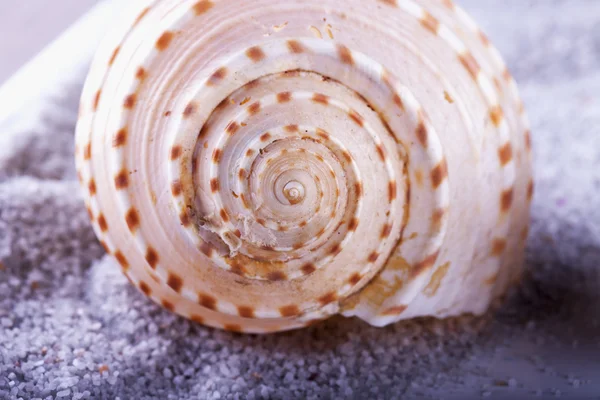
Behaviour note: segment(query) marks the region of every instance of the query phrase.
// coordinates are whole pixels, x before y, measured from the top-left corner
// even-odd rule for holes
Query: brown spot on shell
[[[249,115],[253,115],[257,114],[260,110],[261,109],[261,105],[260,102],[256,102],[248,106],[247,110]]]
[[[288,40],[287,42],[287,46],[290,52],[297,54],[303,53],[305,51],[304,47],[299,41],[295,40]]]
[[[441,266],[436,269],[432,275],[430,280],[427,286],[423,290],[423,292],[426,296],[431,297],[435,296],[440,286],[442,281],[446,275],[448,271],[450,266],[450,262],[446,262]]]
[[[320,305],[324,306],[333,302],[336,300],[337,300],[337,293],[335,292],[331,292],[321,297],[317,300],[322,304]]]
[[[238,309],[238,313],[241,317],[246,318],[255,318],[254,310],[252,307],[246,306],[238,306],[237,309]]]
[[[502,212],[506,212],[511,208],[513,200],[513,189],[511,188],[502,192],[500,202],[501,210]]]
[[[383,239],[387,238],[391,234],[392,226],[391,224],[385,224],[382,229],[380,236],[381,239]]]
[[[133,26],[136,26],[147,14],[150,10],[150,7],[148,7],[144,9],[136,19]]]
[[[243,331],[242,327],[240,325],[236,324],[225,324],[223,327],[224,330],[231,332],[238,333],[242,333]]]
[[[420,19],[420,23],[428,30],[433,34],[437,34],[440,24],[438,20],[432,16],[429,12],[425,11],[422,13],[424,13],[423,17]]]
[[[123,189],[127,187],[129,183],[128,172],[124,169],[122,169],[115,178],[115,185],[118,190]]]
[[[329,97],[323,94],[319,93],[314,93],[313,97],[312,98],[313,101],[320,104],[327,105],[329,104]]]
[[[396,7],[397,5],[397,0],[378,0],[385,4]]]
[[[147,296],[150,296],[152,292],[150,288],[145,282],[141,281],[139,283],[139,287],[142,292]]]
[[[471,53],[466,52],[460,55],[459,54],[459,59],[462,64],[467,70],[473,79],[476,81],[481,68]]]
[[[131,109],[135,106],[137,99],[137,97],[135,93],[128,95],[125,99],[123,105],[123,107],[127,109]]]
[[[98,90],[95,95],[93,103],[93,111],[96,111],[98,107],[101,96],[101,90]]]
[[[431,176],[432,186],[435,188],[439,187],[443,181],[447,178],[447,164],[445,160],[442,160],[431,172]]]
[[[284,306],[279,309],[281,316],[286,317],[291,317],[296,316],[300,314],[300,309],[295,305],[287,305],[289,306]]]
[[[190,218],[186,210],[183,210],[180,214],[180,216],[179,216],[181,224],[185,227],[186,227],[190,226],[191,222]]]
[[[159,256],[155,249],[153,247],[149,246],[147,249],[146,253],[145,258],[149,265],[152,269],[155,269],[159,261]]]
[[[352,65],[354,64],[354,60],[351,52],[346,46],[340,45],[339,45],[337,49],[338,55],[341,61],[346,64],[348,65]]]
[[[513,156],[511,143],[507,142],[506,144],[499,148],[498,153],[501,165],[504,166],[509,163],[512,159]]]
[[[354,286],[354,285],[358,284],[362,277],[359,273],[353,273],[348,280],[349,283]]]
[[[416,264],[414,266],[411,272],[411,277],[415,277],[428,270],[434,265],[437,259],[439,254],[439,250],[438,250]]]
[[[361,127],[365,126],[364,125],[364,119],[354,110],[350,110],[348,114],[349,116],[355,123]]]
[[[376,251],[374,251],[370,253],[367,259],[368,262],[372,263],[376,262],[379,257],[379,253]]]
[[[182,152],[182,148],[180,145],[176,145],[172,147],[171,152],[171,160],[175,160],[179,158],[181,156]]]
[[[397,191],[397,186],[396,181],[392,181],[394,180],[388,182],[388,199],[390,203],[396,199]]]
[[[122,146],[126,143],[127,139],[127,128],[121,128],[117,133],[113,139],[113,144],[112,142],[113,147],[118,147]]]
[[[201,0],[203,1],[199,1],[193,6],[193,10],[196,16],[206,13],[209,10],[214,6],[213,2],[209,0]]]
[[[88,189],[91,196],[95,195],[96,193],[96,184],[94,179],[92,178],[89,183],[88,185]]]
[[[159,51],[164,51],[170,44],[174,37],[174,33],[170,31],[165,31],[159,38],[156,43],[155,46]]]
[[[451,104],[455,103],[454,102],[454,99],[452,97],[447,91],[444,91],[444,97],[447,102]]]
[[[321,128],[317,128],[316,130],[316,134],[320,137],[325,140],[329,140],[329,138],[330,138],[328,133],[322,129]],[[345,154],[344,156],[346,156]]]
[[[270,133],[268,132],[265,133],[260,136],[260,140],[264,142],[268,141],[271,137]]]
[[[490,109],[489,116],[490,114],[490,119],[494,125],[494,126],[499,127],[504,117],[503,110],[498,104]]]
[[[113,52],[108,64],[110,67],[113,64],[120,50],[120,46],[118,46]]]
[[[528,201],[531,201],[533,197],[534,191],[534,184],[533,180],[530,180],[528,184],[527,193],[527,197]]]
[[[127,260],[123,254],[120,250],[117,250],[114,254],[115,259],[116,259],[123,269],[125,270],[129,268],[129,264]]]
[[[173,303],[165,299],[162,299],[161,303],[164,308],[171,312],[174,312],[175,308]]]
[[[229,215],[225,209],[221,209],[220,212],[221,219],[226,223],[230,221]]]
[[[147,73],[143,67],[139,67],[136,72],[136,78],[141,81],[145,80]]]
[[[196,111],[197,110],[197,106],[196,103],[192,102],[190,102],[186,107],[183,112],[183,116],[184,118],[188,118],[193,115]]]
[[[251,149],[248,149],[245,155],[247,156],[245,157],[251,157],[255,152],[255,150],[254,150],[250,148]]]
[[[399,306],[394,306],[390,308],[389,308],[382,312],[382,315],[387,316],[396,316],[401,314],[409,307],[406,305],[397,305]]]
[[[218,164],[221,158],[222,153],[221,149],[217,149],[219,148],[213,150],[212,159],[213,163]]]
[[[217,302],[216,298],[210,295],[199,293],[198,296],[198,303],[202,306],[208,309],[212,310],[216,310],[216,306]]]
[[[183,280],[178,275],[171,272],[169,272],[168,275],[167,285],[176,292],[178,293],[180,292],[183,285]]]
[[[361,196],[362,194],[362,183],[360,182],[356,182],[354,186],[355,190],[355,193],[357,198]]]
[[[315,265],[311,263],[307,263],[301,267],[302,272],[306,275],[310,274],[316,270],[317,269]]]
[[[213,252],[213,248],[210,243],[205,242],[203,241],[200,246],[199,248],[201,252],[205,255],[210,258],[211,257]]]
[[[286,280],[287,278],[286,274],[284,272],[280,271],[272,271],[267,274],[266,278],[271,281],[279,281]]]
[[[238,123],[234,121],[233,121],[229,123],[226,128],[226,132],[230,135],[234,135],[239,129],[240,127]]]
[[[433,214],[431,220],[431,230],[436,233],[440,231],[442,227],[442,222],[445,215],[446,211],[445,209],[437,209]]]
[[[416,131],[416,135],[419,141],[423,147],[427,147],[428,138],[428,134],[427,130],[423,121],[420,121],[417,126]]]
[[[182,193],[182,185],[180,181],[178,180],[173,182],[172,181],[171,188],[172,194],[177,197],[178,196]]]
[[[348,230],[351,231],[355,231],[358,225],[358,219],[355,217],[353,217],[350,221],[348,225]]]
[[[212,86],[216,85],[222,81],[227,75],[228,71],[226,67],[221,67],[211,75],[211,76],[208,80],[207,85]]]
[[[276,95],[278,103],[282,103],[289,102],[291,99],[291,93],[289,92],[281,92]]]
[[[84,159],[87,160],[91,159],[91,142],[90,142],[85,146],[84,151]]]
[[[246,56],[254,62],[258,62],[264,59],[265,58],[265,54],[262,49],[258,46],[256,46],[249,48],[246,52]]]
[[[393,97],[393,102],[402,110],[406,109],[405,108],[403,102],[401,98],[398,94],[394,94]]]
[[[527,131],[526,131],[524,135],[525,135],[525,145],[528,152],[532,151],[531,150],[531,135],[529,130]]]
[[[138,214],[137,210],[133,207],[131,208],[130,208],[126,215],[126,222],[130,231],[135,233],[135,232],[139,226],[140,222],[139,214]]]
[[[284,130],[291,133],[296,132],[299,130],[298,125],[286,125],[285,127],[284,125]]]
[[[335,244],[330,248],[329,253],[331,255],[337,255],[342,249],[341,250],[341,246],[338,242],[338,244]]]
[[[212,193],[216,193],[219,189],[219,182],[218,178],[212,178],[210,182],[210,186]]]
[[[505,251],[507,243],[505,239],[499,238],[495,238],[492,243],[491,256],[497,257],[501,256],[504,251]]]
[[[98,217],[98,224],[102,232],[106,232],[108,229],[108,227],[107,222],[103,213],[100,213]]]
[[[385,150],[382,144],[378,144],[376,147],[378,155],[381,160],[385,162],[386,158]]]
[[[198,324],[204,324],[204,318],[198,315],[194,314],[189,317],[191,321],[192,321]]]

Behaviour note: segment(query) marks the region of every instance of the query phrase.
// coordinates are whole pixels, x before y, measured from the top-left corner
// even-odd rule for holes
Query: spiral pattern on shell
[[[528,125],[516,86],[499,54],[470,18],[448,0],[309,0],[305,1],[241,0],[136,0],[99,50],[84,88],[76,139],[77,166],[92,224],[106,251],[114,256],[134,285],[165,308],[207,325],[243,332],[269,332],[297,328],[337,313],[359,317],[378,327],[405,318],[424,315],[446,316],[466,312],[481,313],[518,278],[527,230],[528,211],[532,190]]]

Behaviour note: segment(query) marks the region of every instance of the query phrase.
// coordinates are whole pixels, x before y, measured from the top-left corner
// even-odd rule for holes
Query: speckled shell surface
[[[420,315],[442,317],[466,313],[482,313],[520,277],[532,192],[529,127],[516,86],[500,55],[467,14],[447,0],[202,0],[131,0],[97,52],[83,92],[76,137],[76,164],[93,227],[106,250],[118,261],[127,277],[146,295],[169,310],[203,324],[235,331],[265,333],[302,327],[335,314],[358,317],[377,327]]]

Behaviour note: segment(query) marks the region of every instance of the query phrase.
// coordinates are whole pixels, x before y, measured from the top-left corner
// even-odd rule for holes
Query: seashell
[[[116,259],[133,285],[166,309],[206,325],[236,331],[263,333],[299,328],[336,314],[356,316],[376,327],[419,316],[447,317],[464,313],[481,314],[520,277],[532,189],[529,127],[517,87],[500,55],[467,14],[448,0],[201,0],[135,0],[101,45],[84,87],[76,136],[76,163],[87,206],[96,233],[107,252]]]

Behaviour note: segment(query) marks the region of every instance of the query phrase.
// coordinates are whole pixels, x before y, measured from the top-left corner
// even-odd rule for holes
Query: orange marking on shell
[[[84,149],[84,159],[87,160],[91,159],[92,150],[91,149],[91,142],[87,144]]]
[[[186,227],[190,226],[191,222],[190,218],[186,210],[183,210],[180,214],[179,216],[181,224],[185,227]]]
[[[246,318],[255,318],[254,310],[252,307],[246,306],[238,306],[237,309],[238,309],[238,313],[241,317]]]
[[[98,217],[98,224],[102,232],[106,232],[108,229],[108,227],[107,222],[103,213],[100,213]]]
[[[173,303],[165,299],[162,299],[161,302],[162,306],[166,309],[171,312],[174,312],[175,308]]]
[[[316,270],[317,269],[315,265],[311,263],[307,263],[301,267],[302,272],[306,275],[310,274]]]
[[[210,182],[210,186],[212,193],[216,193],[219,189],[219,182],[218,178],[212,178]]]
[[[531,201],[533,197],[534,191],[534,184],[533,180],[530,180],[528,184],[527,193],[527,197],[528,201]]]
[[[358,284],[362,277],[359,273],[354,273],[353,276],[352,274],[348,280],[349,283],[354,286],[354,285]]]
[[[181,156],[182,152],[182,148],[180,145],[176,145],[172,147],[171,152],[171,160],[175,160],[179,158]]]
[[[513,200],[513,189],[511,188],[502,192],[500,201],[501,209],[502,212],[506,212],[511,208]]]
[[[317,128],[316,131],[317,135],[323,139],[325,140],[329,140],[329,138],[330,138],[328,133],[322,129],[321,128]]]
[[[397,193],[397,188],[396,181],[389,181],[388,186],[388,198],[390,203],[396,199]]]
[[[271,137],[270,133],[268,132],[265,133],[260,136],[260,140],[264,142],[268,141]]]
[[[127,187],[128,187],[129,181],[128,174],[126,170],[124,169],[123,168],[115,178],[115,185],[118,190],[123,189]]]
[[[298,125],[286,125],[285,127],[284,125],[284,130],[291,133],[299,131],[298,130]]]
[[[260,110],[261,109],[261,105],[260,102],[256,102],[247,107],[248,114],[253,115],[257,114]]]
[[[379,253],[375,251],[374,251],[370,253],[367,259],[368,262],[373,263],[378,260],[379,254]]]
[[[172,194],[177,197],[178,196],[182,193],[182,185],[180,181],[178,180],[173,182],[172,181],[171,188]]]
[[[271,281],[279,281],[286,280],[287,278],[287,276],[281,271],[274,271],[267,274],[267,279]]]
[[[207,85],[212,86],[217,84],[224,79],[227,75],[228,71],[226,67],[221,67],[210,77],[207,83]]]
[[[356,182],[354,186],[356,197],[360,197],[362,194],[362,183],[360,182]]]
[[[213,163],[218,164],[221,158],[222,153],[221,149],[217,149],[219,148],[213,150],[212,159]]]
[[[254,62],[258,62],[264,59],[266,56],[262,49],[258,46],[256,46],[249,48],[246,52],[246,56]]]
[[[205,294],[199,293],[198,296],[198,303],[202,306],[208,309],[212,310],[216,310],[217,299],[212,296]]]
[[[101,96],[101,90],[98,90],[95,95],[93,103],[93,111],[96,111],[98,108],[99,103]]]
[[[382,315],[387,316],[396,316],[401,314],[409,307],[406,305],[400,305],[389,308],[382,312]]]
[[[341,246],[340,244],[336,244],[332,246],[329,251],[329,254],[333,255],[337,255],[340,251],[341,253]]]
[[[385,162],[386,158],[385,150],[382,144],[378,144],[376,147],[378,155],[381,160]]]
[[[499,105],[495,105],[497,106],[492,107],[489,113],[490,117],[490,119],[494,125],[494,126],[499,127],[504,117],[503,111],[501,107]]]
[[[442,160],[431,172],[431,176],[432,186],[435,188],[439,187],[443,181],[447,178],[448,171],[447,168],[447,164],[445,160]]]
[[[190,315],[189,319],[194,322],[198,324],[199,324],[203,325],[205,320],[204,319],[204,318],[198,315],[194,314]]]
[[[314,93],[313,97],[312,98],[313,101],[320,104],[327,105],[329,104],[329,97],[323,94],[319,93]]]
[[[336,300],[337,300],[337,293],[335,292],[331,292],[319,298],[318,299],[322,306],[324,306],[333,302]]]
[[[475,59],[471,53],[467,52],[459,55],[459,59],[462,64],[467,70],[473,79],[476,80],[481,69],[478,63]]]
[[[305,51],[304,47],[299,41],[295,40],[288,40],[287,42],[287,46],[290,52],[297,54],[303,53]]]
[[[207,0],[201,0],[203,1],[198,1],[193,7],[193,11],[197,16],[205,13],[211,9],[214,5],[213,1]]]
[[[352,158],[350,153],[348,151],[344,150],[342,153],[343,156],[348,163],[350,163],[352,162]]]
[[[346,46],[340,45],[339,45],[337,49],[340,60],[344,63],[348,65],[352,65],[354,64],[354,60],[351,52]]]
[[[501,256],[504,251],[505,251],[507,244],[506,239],[497,238],[495,240],[494,238],[492,245],[491,256],[497,257]]]
[[[197,110],[197,106],[194,102],[190,102],[186,107],[183,112],[183,116],[184,118],[188,118],[193,115],[196,111]]]
[[[291,317],[296,316],[300,314],[300,309],[295,305],[289,305],[287,306],[281,307],[279,310],[282,317]]]
[[[134,92],[134,94],[131,94],[126,97],[123,104],[123,107],[127,109],[132,109],[135,105],[137,100],[137,96]]]
[[[361,127],[365,126],[364,125],[364,119],[354,110],[350,110],[348,114],[349,116],[355,123]]]
[[[110,67],[113,64],[120,50],[120,46],[118,46],[113,52],[108,64]]]
[[[501,165],[504,166],[509,163],[512,159],[513,155],[511,143],[507,142],[506,144],[501,147],[498,151],[498,153]]]
[[[169,46],[172,41],[174,37],[174,33],[169,31],[165,31],[159,38],[156,43],[155,46],[159,51],[163,51]]]
[[[139,287],[142,292],[147,296],[150,296],[152,292],[150,288],[145,282],[141,281],[139,283]]]
[[[244,207],[247,209],[251,208],[250,207],[250,204],[245,195],[242,193],[240,196],[240,198]]]
[[[348,225],[348,230],[351,231],[355,231],[358,226],[359,220],[355,217],[353,217],[350,221]]]
[[[117,133],[114,138],[112,143],[113,147],[118,147],[122,146],[126,143],[127,139],[127,128],[121,128]]]
[[[423,272],[428,270],[432,268],[439,255],[439,250],[428,256],[420,262],[414,265],[414,267],[410,274],[414,277],[415,277],[419,275]]]
[[[385,4],[396,7],[397,5],[397,4],[396,0],[378,0]]]
[[[424,16],[420,19],[420,23],[428,30],[432,33],[437,35],[438,30],[440,25],[439,21],[428,12],[423,10]]]
[[[238,333],[242,333],[243,331],[242,327],[240,325],[236,324],[225,324],[223,327],[224,330],[231,332]]]
[[[139,67],[136,72],[136,78],[141,81],[145,80],[146,76],[147,78],[147,73],[145,69],[143,67]]]
[[[115,259],[116,259],[123,269],[125,270],[129,268],[129,264],[127,260],[123,254],[120,250],[117,250],[114,254]]]
[[[221,219],[226,223],[230,221],[229,215],[225,209],[221,209],[220,212]]]
[[[276,97],[278,102],[281,103],[289,102],[291,99],[291,93],[289,92],[280,92],[282,93],[278,93]]]
[[[139,215],[137,211],[133,206],[132,208],[130,208],[126,215],[126,222],[130,231],[135,232],[139,226],[140,224],[140,219]]]
[[[169,271],[168,276],[167,285],[176,292],[178,293],[180,292],[183,285],[183,281],[180,276]]]
[[[155,269],[159,261],[159,256],[155,249],[153,247],[149,246],[147,249],[146,253],[145,258],[149,265],[152,269]]]
[[[391,224],[385,224],[382,229],[380,236],[381,239],[383,239],[387,238],[391,234],[392,226]]]
[[[428,138],[428,134],[427,129],[425,126],[424,122],[420,121],[417,126],[416,131],[416,135],[419,141],[423,147],[427,147]]]
[[[432,232],[437,232],[441,231],[443,219],[446,213],[446,209],[437,209],[433,214],[431,220],[431,228]]]
[[[91,197],[92,196],[96,194],[96,184],[94,179],[91,179],[88,185],[88,189],[90,193]]]
[[[147,14],[150,10],[150,7],[148,7],[144,9],[136,19],[133,26],[136,26]]]

